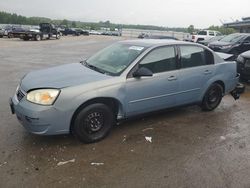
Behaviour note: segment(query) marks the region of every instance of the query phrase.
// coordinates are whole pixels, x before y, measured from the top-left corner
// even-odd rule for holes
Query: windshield
[[[145,49],[145,47],[133,45],[117,43],[115,44],[110,46],[102,50],[93,56],[89,58],[86,62],[88,67],[99,71],[100,72],[106,73],[112,75],[119,75],[137,58]]]
[[[220,41],[225,42],[237,42],[241,40],[243,37],[244,39],[244,35],[236,34],[232,34],[230,35],[229,35],[221,39]]]

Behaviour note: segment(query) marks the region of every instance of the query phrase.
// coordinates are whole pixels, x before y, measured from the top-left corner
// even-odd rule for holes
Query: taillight
[[[193,34],[192,39],[195,39],[195,36]]]

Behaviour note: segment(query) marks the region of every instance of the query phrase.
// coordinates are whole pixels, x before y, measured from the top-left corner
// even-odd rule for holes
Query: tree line
[[[123,24],[119,24],[111,23],[110,21],[90,22],[72,21],[64,19],[62,20],[53,20],[49,18],[41,17],[27,17],[19,15],[15,13],[11,14],[6,12],[0,11],[0,24],[11,24],[32,25],[39,25],[39,23],[46,22],[52,23],[59,26],[70,27],[78,27],[90,30],[99,30],[102,28],[111,28],[109,29],[113,30],[116,28],[120,29],[124,28],[131,29],[154,30],[168,31],[185,32],[191,33],[196,31],[199,29],[195,29],[193,25],[191,25],[187,28],[182,27],[174,28],[157,26],[149,25],[143,25]],[[219,31],[224,34],[229,34],[235,32],[235,30],[230,28],[225,28],[221,26],[210,26],[209,29],[211,29]]]
[[[11,14],[6,12],[0,11],[0,24],[11,24],[32,25],[38,25],[39,23],[46,22],[52,23],[56,25],[61,25],[67,27],[77,27],[94,30],[98,30],[102,28],[102,27],[107,28],[111,28],[109,29],[114,30],[116,28],[140,29],[149,30],[153,30],[172,31],[187,32],[187,28],[171,28],[158,26],[148,25],[143,25],[123,24],[119,24],[111,23],[110,21],[90,22],[72,21],[64,19],[62,20],[53,20],[49,18],[41,17],[27,17],[19,15],[15,13]]]

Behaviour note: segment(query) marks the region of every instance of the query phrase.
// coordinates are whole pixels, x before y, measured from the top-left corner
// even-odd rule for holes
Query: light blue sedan
[[[80,63],[74,63],[28,73],[21,81],[14,96],[10,100],[11,112],[16,114],[17,118],[24,127],[31,133],[42,135],[54,135],[59,134],[72,133],[82,141],[88,143],[97,141],[105,137],[109,132],[114,124],[118,120],[141,114],[163,109],[190,104],[199,104],[203,110],[210,111],[215,109],[220,103],[223,96],[231,92],[234,98],[238,98],[243,86],[237,84],[239,76],[236,71],[236,62],[226,62],[215,53],[206,47],[197,44],[171,40],[132,40],[119,42],[108,47],[99,52],[87,60]]]

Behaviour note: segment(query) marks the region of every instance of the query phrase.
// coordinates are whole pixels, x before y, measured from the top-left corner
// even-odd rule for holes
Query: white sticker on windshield
[[[144,47],[136,46],[132,46],[128,48],[131,50],[135,50],[140,51],[144,49]]]

